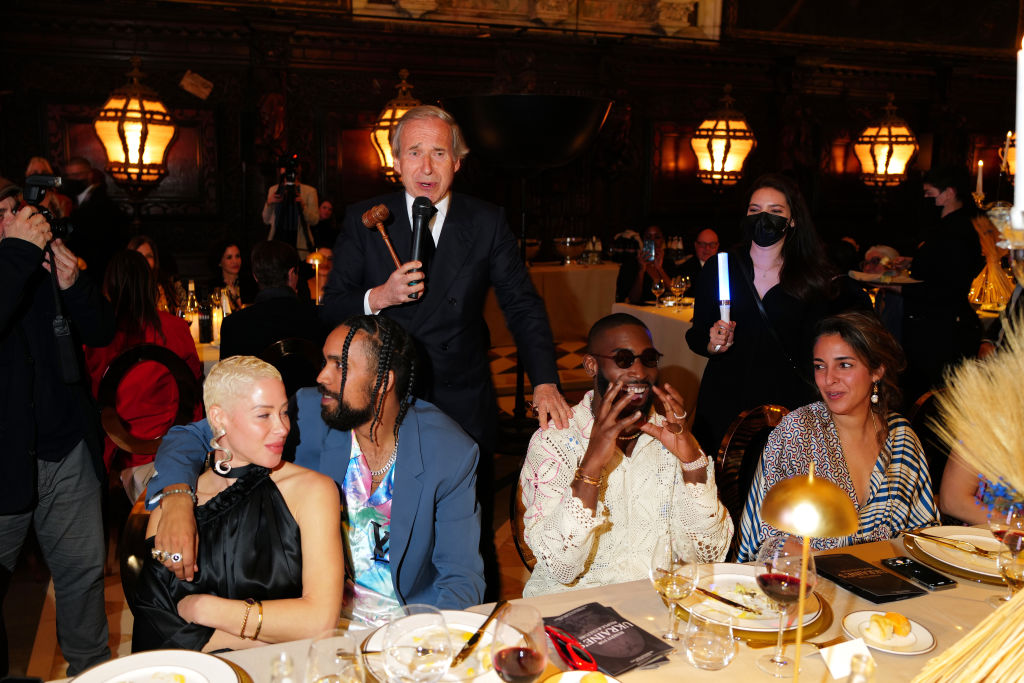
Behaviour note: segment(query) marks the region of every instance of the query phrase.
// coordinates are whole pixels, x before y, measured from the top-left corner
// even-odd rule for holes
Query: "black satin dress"
[[[201,650],[212,636],[215,629],[187,622],[177,614],[177,603],[190,594],[210,594],[230,599],[254,598],[261,601],[301,597],[302,560],[299,528],[276,485],[269,477],[270,470],[256,465],[231,470],[242,474],[235,483],[195,510],[199,537],[198,570],[192,582],[178,580],[171,571],[147,555],[135,594],[128,601],[134,616],[132,652],[166,648]],[[255,609],[250,615],[248,633],[255,631]],[[147,549],[153,549],[154,537],[147,540]],[[239,610],[239,628],[244,613]]]

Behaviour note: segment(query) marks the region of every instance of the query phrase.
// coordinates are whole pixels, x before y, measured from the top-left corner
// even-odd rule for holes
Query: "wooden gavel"
[[[396,268],[400,267],[401,263],[397,254],[391,243],[383,222],[390,217],[390,213],[387,207],[383,204],[379,204],[364,212],[362,216],[362,221],[365,227],[369,229],[376,229],[383,239],[394,261]]]

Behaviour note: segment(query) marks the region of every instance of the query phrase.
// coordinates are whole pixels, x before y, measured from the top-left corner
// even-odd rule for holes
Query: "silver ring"
[[[714,348],[714,352],[719,352],[722,347],[722,344],[716,344]]]
[[[167,559],[168,555],[166,551],[154,548],[151,551],[152,558],[159,562],[163,563]]]
[[[179,563],[182,561],[182,557],[181,553],[173,553],[170,557],[171,561],[174,563]]]
[[[681,415],[673,413],[674,418],[680,420],[684,419],[688,416],[688,412],[684,410],[684,413]]]

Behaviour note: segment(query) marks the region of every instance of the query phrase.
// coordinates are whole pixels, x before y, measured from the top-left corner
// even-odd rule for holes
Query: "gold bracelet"
[[[258,618],[256,630],[250,639],[254,641],[258,639],[262,627],[263,615],[263,607],[261,601],[257,600],[256,603],[258,607]]]
[[[251,598],[246,598],[244,602],[246,609],[245,613],[241,627],[239,637],[242,639],[247,639],[245,635],[245,630],[247,623],[248,618],[252,607],[256,604],[255,600]]]
[[[579,469],[577,469],[574,477],[574,481],[581,481],[589,486],[600,487],[602,483],[602,478],[595,479],[585,474]]]

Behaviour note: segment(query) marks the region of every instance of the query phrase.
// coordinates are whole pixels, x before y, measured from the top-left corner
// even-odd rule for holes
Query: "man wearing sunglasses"
[[[525,540],[538,560],[524,591],[524,597],[647,578],[649,563],[657,537],[670,531],[678,538],[692,539],[696,562],[719,562],[726,556],[734,526],[717,496],[713,465],[684,425],[687,414],[679,392],[669,385],[657,386],[659,353],[654,346],[648,329],[638,318],[625,314],[614,314],[597,321],[589,333],[583,368],[594,378],[594,388],[573,408],[568,428],[540,430],[532,438],[520,479],[526,512],[524,518]],[[654,409],[656,399],[664,414]]]

